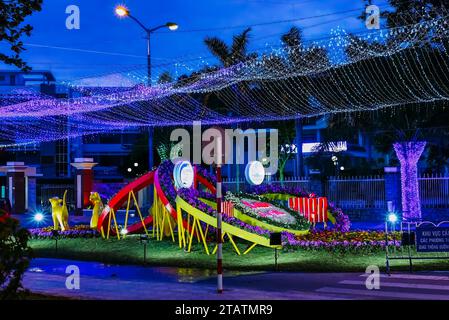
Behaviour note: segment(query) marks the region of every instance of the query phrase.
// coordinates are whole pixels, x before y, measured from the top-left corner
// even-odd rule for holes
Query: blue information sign
[[[416,247],[418,252],[449,252],[449,227],[422,226],[417,228],[416,229]]]

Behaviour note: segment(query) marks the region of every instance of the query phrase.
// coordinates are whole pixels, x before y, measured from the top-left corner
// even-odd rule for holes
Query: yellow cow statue
[[[51,203],[52,211],[52,217],[54,225],[54,230],[59,230],[59,228],[63,231],[69,229],[68,218],[68,211],[66,201],[67,190],[65,190],[62,201],[60,198],[56,197],[50,198],[49,201]]]
[[[98,192],[91,192],[89,199],[90,201],[93,205],[92,217],[90,223],[90,228],[95,229],[97,228],[98,220],[101,213],[104,207],[102,201]]]

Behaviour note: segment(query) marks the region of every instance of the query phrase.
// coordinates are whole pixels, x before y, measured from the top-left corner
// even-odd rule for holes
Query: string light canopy
[[[373,31],[355,36],[340,29],[333,30],[331,38],[314,41],[299,47],[292,46],[268,47],[257,56],[226,68],[218,68],[207,62],[199,72],[186,62],[176,62],[176,68],[183,66],[186,76],[178,76],[176,80],[151,86],[142,85],[147,81],[137,69],[108,78],[115,80],[107,87],[80,86],[75,82],[67,84],[74,93],[74,98],[60,99],[33,94],[16,96],[16,101],[10,99],[0,105],[0,118],[3,127],[0,133],[1,147],[19,145],[148,126],[172,126],[187,125],[199,120],[206,124],[226,124],[249,121],[267,121],[316,116],[331,113],[375,110],[390,107],[424,104],[449,100],[448,21],[445,15],[434,19],[425,20],[417,24],[396,28]],[[163,65],[158,67],[162,71],[167,67]]]

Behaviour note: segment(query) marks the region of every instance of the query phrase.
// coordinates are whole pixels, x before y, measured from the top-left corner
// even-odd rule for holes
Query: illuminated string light
[[[397,142],[393,144],[394,149],[401,165],[401,181],[402,203],[403,218],[406,220],[421,220],[421,204],[419,192],[417,163],[427,143],[423,141],[408,141],[406,142]]]
[[[214,68],[203,58],[200,62],[208,66],[208,72],[199,73],[172,83],[160,84],[149,87],[140,84],[129,86],[134,83],[143,83],[145,79],[136,71],[117,75],[116,86],[108,88],[81,87],[73,84],[72,88],[78,97],[67,99],[58,99],[29,92],[11,95],[0,104],[0,118],[3,127],[0,133],[1,146],[20,145],[147,126],[173,126],[184,125],[200,120],[206,124],[226,124],[248,121],[263,121],[289,119],[321,115],[330,113],[374,110],[389,107],[449,100],[449,56],[447,50],[449,32],[447,16],[414,25],[368,33],[357,38],[349,35],[340,28],[333,30],[331,38],[311,43],[305,48],[270,47],[257,58],[226,68]],[[201,96],[215,97],[227,113],[220,112],[204,105]],[[198,69],[185,64],[184,69],[190,72]],[[350,50],[351,60],[342,53]],[[179,75],[182,63],[177,63],[176,68]],[[432,55],[428,49],[433,46]],[[120,81],[127,85],[120,87]]]

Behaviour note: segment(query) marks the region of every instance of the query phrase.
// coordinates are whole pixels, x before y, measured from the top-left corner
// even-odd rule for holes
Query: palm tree
[[[157,82],[159,83],[157,84],[164,84],[173,82],[173,79],[170,73],[171,72],[165,71],[160,74]]]
[[[293,25],[289,31],[280,37],[286,52],[286,58],[281,64],[292,72],[300,72],[314,66],[313,64],[329,64],[327,53],[324,49],[313,47],[309,48],[305,48],[301,30]],[[294,123],[295,132],[294,144],[296,145],[296,170],[297,175],[303,175],[302,134],[302,118],[297,118]],[[280,96],[282,96],[285,104],[291,106],[303,103],[307,103],[310,97],[310,92],[303,92],[301,97],[292,98],[280,91]],[[280,164],[279,168],[281,182],[283,179],[283,171],[286,163],[292,155],[292,153],[280,152]],[[286,134],[286,137],[280,137],[281,144],[290,144],[294,141],[283,141],[287,139],[292,139],[292,135]],[[294,81],[302,82],[304,77],[295,77]],[[293,122],[289,121],[285,123],[287,126],[293,124]],[[287,129],[282,131],[286,133],[292,131]],[[288,86],[287,82],[285,85]]]
[[[221,39],[217,37],[205,37],[204,42],[209,51],[217,58],[220,63],[220,66],[225,68],[256,59],[258,54],[254,53],[248,53],[249,35],[252,28],[247,28],[241,33],[233,36],[232,44],[230,46]],[[241,105],[244,99],[244,92],[248,90],[247,84],[241,81],[239,84],[235,84],[228,88],[223,89],[221,93],[219,92],[213,94],[220,98],[220,94],[232,97],[232,103],[231,110],[229,110],[229,106],[226,106],[223,111],[229,114],[237,113],[237,115],[241,115]],[[238,163],[236,166],[237,192],[239,191],[239,179],[240,171]],[[211,94],[209,94],[204,97],[206,102],[211,99]]]
[[[253,53],[248,55],[249,32],[250,33],[252,28],[247,28],[241,33],[233,36],[232,46],[228,46],[225,42],[217,37],[207,37],[203,40],[205,44],[209,50],[220,62],[222,67],[227,67],[256,58],[257,54]]]

